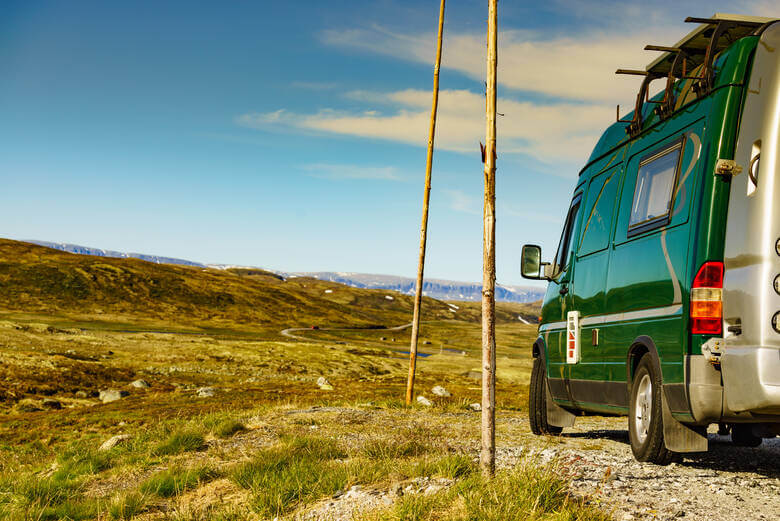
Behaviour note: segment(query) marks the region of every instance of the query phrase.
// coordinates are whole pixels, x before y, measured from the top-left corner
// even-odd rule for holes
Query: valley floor
[[[477,472],[480,415],[470,405],[479,401],[479,324],[451,321],[426,322],[422,329],[423,350],[416,390],[433,404],[403,407],[407,358],[398,352],[408,345],[408,330],[331,331],[318,329],[296,331],[308,342],[282,337],[278,330],[205,332],[121,324],[100,328],[61,317],[5,315],[0,322],[0,517],[11,519],[92,519],[185,520],[215,519],[386,520],[432,520],[771,519],[780,508],[780,444],[770,441],[755,449],[737,449],[713,433],[710,453],[688,457],[668,468],[636,463],[631,456],[623,418],[584,417],[561,437],[536,437],[529,433],[526,407],[531,342],[536,328],[517,324],[499,325],[497,444],[498,478],[485,483]],[[435,396],[431,389],[443,385],[451,396]]]

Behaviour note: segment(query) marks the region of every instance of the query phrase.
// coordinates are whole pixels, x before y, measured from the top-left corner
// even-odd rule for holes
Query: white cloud
[[[607,35],[596,32],[568,37],[549,38],[538,32],[510,30],[500,32],[498,77],[500,86],[516,90],[530,91],[564,99],[627,103],[634,96],[638,85],[637,78],[617,77],[613,72],[620,67],[641,68],[656,56],[641,49],[650,41],[647,34],[627,34]],[[321,33],[321,40],[329,45],[355,49],[425,64],[433,63],[434,34],[406,34],[391,31],[376,24],[369,29],[331,30]],[[485,34],[445,33],[442,68],[459,72],[481,83],[485,75]],[[655,32],[653,41],[673,43],[674,34],[665,38]]]
[[[449,200],[449,205],[452,210],[465,213],[477,215],[481,214],[480,205],[480,201],[475,197],[468,195],[465,191],[454,189],[445,189],[444,191]]]
[[[311,172],[313,177],[317,177],[338,180],[354,179],[398,181],[402,180],[396,168],[387,166],[383,167],[342,164],[335,164],[318,163],[301,166],[303,170]]]
[[[557,175],[574,175],[578,165],[584,164],[601,130],[612,121],[612,110],[601,105],[582,103],[559,103],[542,105],[502,98],[498,102],[498,111],[505,115],[498,118],[499,153],[517,153],[531,156],[544,164],[567,165]],[[431,92],[409,89],[387,93],[359,91],[348,93],[348,97],[373,103],[383,109],[390,109],[386,113],[378,110],[348,112],[326,109],[310,114],[299,114],[286,111],[246,114],[238,117],[236,121],[241,125],[255,128],[284,127],[335,134],[386,140],[426,147],[430,112]],[[441,90],[435,143],[438,149],[475,154],[479,153],[479,142],[484,140],[484,96],[465,90]]]

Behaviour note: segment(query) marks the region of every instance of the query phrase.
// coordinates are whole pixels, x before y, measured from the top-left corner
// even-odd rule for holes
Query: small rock
[[[150,387],[149,383],[142,379],[139,379],[132,382],[131,382],[130,386],[134,387],[135,388],[148,388]]]
[[[334,388],[328,381],[324,376],[322,376],[318,378],[317,383],[318,387],[322,390],[333,390]]]
[[[119,400],[123,397],[128,396],[129,393],[127,391],[111,389],[106,390],[101,390],[99,393],[99,399],[104,403],[108,403]]]
[[[432,342],[429,340],[425,340],[424,342],[423,340],[423,345],[431,345]]]
[[[214,396],[216,392],[214,388],[212,387],[202,387],[197,389],[196,394],[198,397],[203,398],[212,397]]]
[[[42,405],[43,409],[58,410],[62,409],[62,403],[57,400],[49,398],[47,398],[42,401]]]
[[[424,495],[428,496],[436,493],[444,489],[445,487],[444,485],[435,483],[428,486],[424,489],[423,494]]]
[[[432,406],[432,402],[425,397],[421,395],[417,397],[417,402],[422,405],[428,407]]]
[[[86,392],[82,390],[78,391],[77,391],[74,396],[77,398],[87,398],[88,396]]]
[[[381,342],[382,341],[386,341],[387,339],[387,337],[380,337]]]
[[[131,436],[126,434],[116,435],[112,437],[107,440],[99,447],[99,451],[106,451],[111,449],[121,443],[131,438]]]
[[[481,404],[479,403],[471,403],[470,405],[469,403],[469,408],[473,410],[478,412],[481,411]]]
[[[451,393],[441,386],[436,385],[432,389],[432,393],[436,396],[443,397],[447,397],[451,396]]]
[[[43,410],[31,401],[25,400],[19,402],[15,408],[20,412],[38,412]]]

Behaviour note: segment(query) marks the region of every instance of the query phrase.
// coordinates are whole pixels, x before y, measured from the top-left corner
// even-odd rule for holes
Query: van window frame
[[[684,133],[673,141],[656,148],[652,151],[646,154],[641,158],[637,167],[634,185],[634,192],[631,199],[631,210],[629,210],[628,223],[627,238],[631,238],[662,227],[668,225],[671,221],[671,216],[676,195],[676,190],[678,182],[685,151],[685,145],[687,134]],[[671,185],[668,202],[667,212],[661,216],[657,216],[635,224],[631,225],[631,213],[636,202],[637,190],[639,182],[639,175],[643,167],[671,153],[676,150],[680,151],[676,162],[673,181]]]
[[[568,270],[571,254],[572,240],[575,233],[574,226],[577,217],[581,209],[583,196],[583,192],[579,191],[573,198],[569,207],[556,254],[554,260],[554,278]],[[566,257],[563,259],[560,258],[562,254]],[[566,262],[562,266],[561,262]]]
[[[602,252],[610,247],[613,242],[613,238],[617,221],[618,210],[623,179],[625,172],[623,163],[619,163],[608,167],[592,176],[583,195],[584,202],[590,204],[591,190],[594,181],[600,176],[606,174],[610,176],[617,175],[614,198],[611,207],[610,225],[609,226],[606,244],[602,247],[595,250],[584,253],[582,251],[583,241],[585,238],[587,230],[587,220],[582,221],[583,230],[580,233],[579,242],[576,255],[578,259],[587,257]],[[606,181],[602,185],[591,212],[595,210],[595,206],[598,202],[606,186]],[[583,213],[583,219],[590,219],[591,215],[587,216]]]

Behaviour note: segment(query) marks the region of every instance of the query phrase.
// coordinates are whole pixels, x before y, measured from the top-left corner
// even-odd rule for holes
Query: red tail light
[[[722,262],[716,261],[704,262],[693,281],[690,297],[690,315],[691,333],[717,336],[722,334],[722,294],[724,266]]]

